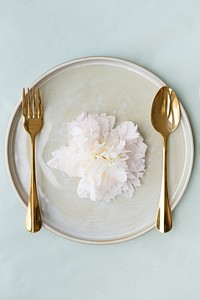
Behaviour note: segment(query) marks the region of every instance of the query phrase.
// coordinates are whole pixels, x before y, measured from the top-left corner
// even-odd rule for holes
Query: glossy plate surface
[[[118,59],[105,57],[90,57],[69,62],[57,67],[45,74],[34,83],[35,88],[40,87],[44,106],[44,126],[37,138],[36,164],[37,168],[38,192],[40,200],[44,226],[50,230],[64,237],[81,242],[101,244],[120,242],[139,236],[154,227],[160,192],[162,161],[162,141],[160,136],[152,127],[150,114],[152,102],[156,93],[165,83],[148,71],[130,62]],[[47,162],[52,157],[51,153],[61,146],[67,144],[67,122],[71,121],[84,111],[95,113],[106,113],[116,116],[116,125],[125,120],[130,120],[136,123],[148,146],[146,162],[146,170],[141,187],[137,188],[136,192],[133,198],[129,200],[119,197],[109,203],[96,202],[86,199],[79,199],[76,192],[78,179],[69,177],[58,170],[52,170],[47,166]],[[172,209],[177,205],[187,186],[191,173],[193,161],[193,138],[188,118],[181,104],[181,122],[177,130],[169,138],[169,194],[171,201]],[[22,125],[20,100],[11,119],[8,130],[6,151],[8,170],[13,184],[23,204],[27,205],[30,166],[29,161],[29,139]]]

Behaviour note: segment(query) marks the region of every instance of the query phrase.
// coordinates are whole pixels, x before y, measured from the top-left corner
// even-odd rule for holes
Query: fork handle
[[[163,138],[163,160],[162,179],[161,190],[160,199],[157,216],[156,226],[159,231],[163,233],[165,233],[171,230],[172,226],[172,216],[168,193],[168,179],[167,156],[167,152],[168,136],[164,137]]]
[[[30,139],[30,148],[31,153],[30,160],[31,171],[30,178],[30,192],[28,200],[28,206],[26,216],[26,229],[30,232],[35,233],[33,232],[37,232],[41,229],[42,225],[42,220],[39,205],[36,183],[35,166],[35,136],[31,136]]]

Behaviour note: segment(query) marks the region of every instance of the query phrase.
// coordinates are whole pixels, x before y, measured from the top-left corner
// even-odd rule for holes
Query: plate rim
[[[144,74],[144,77],[155,83],[155,85],[159,87],[158,82],[160,83],[160,87],[167,85],[162,80],[153,73],[147,69],[133,62],[121,58],[106,56],[89,56],[75,59],[59,64],[45,72],[40,76],[28,87],[31,88],[39,83],[48,76],[59,70],[63,69],[70,65],[90,61],[104,61],[116,63],[128,66],[130,66],[131,70],[135,69],[141,71],[137,74]],[[65,234],[57,230],[45,223],[43,223],[43,227],[52,232],[66,239],[77,242],[87,244],[93,244],[98,245],[113,244],[122,242],[130,240],[142,235],[154,228],[156,224],[153,224],[146,226],[138,232],[127,235],[127,236],[115,238],[110,240],[86,239],[81,238]],[[5,139],[5,158],[7,173],[12,187],[17,197],[25,208],[27,208],[27,206],[21,197],[14,181],[14,177],[11,173],[11,169],[9,156],[9,152],[11,137],[11,129],[13,125],[14,121],[14,117],[16,116],[18,110],[20,109],[21,99],[20,99],[15,106],[8,123]],[[177,206],[186,190],[188,184],[191,177],[194,161],[194,139],[190,121],[182,104],[180,102],[181,109],[181,113],[186,120],[187,128],[188,133],[189,131],[190,157],[190,163],[187,176],[183,186],[182,190],[177,199],[173,204],[171,208],[173,210]]]

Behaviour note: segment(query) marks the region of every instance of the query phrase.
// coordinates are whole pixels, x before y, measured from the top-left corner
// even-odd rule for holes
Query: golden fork
[[[25,94],[25,89],[23,89],[22,104],[23,124],[25,129],[28,133],[30,137],[30,144],[31,148],[30,163],[31,168],[30,179],[30,192],[28,200],[28,206],[26,216],[26,229],[32,233],[36,232],[40,230],[42,226],[42,220],[40,211],[36,185],[35,162],[35,140],[36,136],[40,131],[43,126],[43,111],[41,97],[39,87],[36,95],[33,88],[30,91],[28,88],[28,92],[29,93]]]

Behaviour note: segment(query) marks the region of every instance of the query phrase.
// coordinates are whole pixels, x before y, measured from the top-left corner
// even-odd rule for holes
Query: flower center
[[[94,141],[96,142],[92,145],[92,150],[91,148],[94,158],[94,159],[98,159],[101,158],[108,161],[113,161],[114,159],[113,155],[112,157],[112,151],[111,153],[112,147],[111,148],[109,144],[108,146],[105,142],[101,144],[100,145],[98,141]]]

